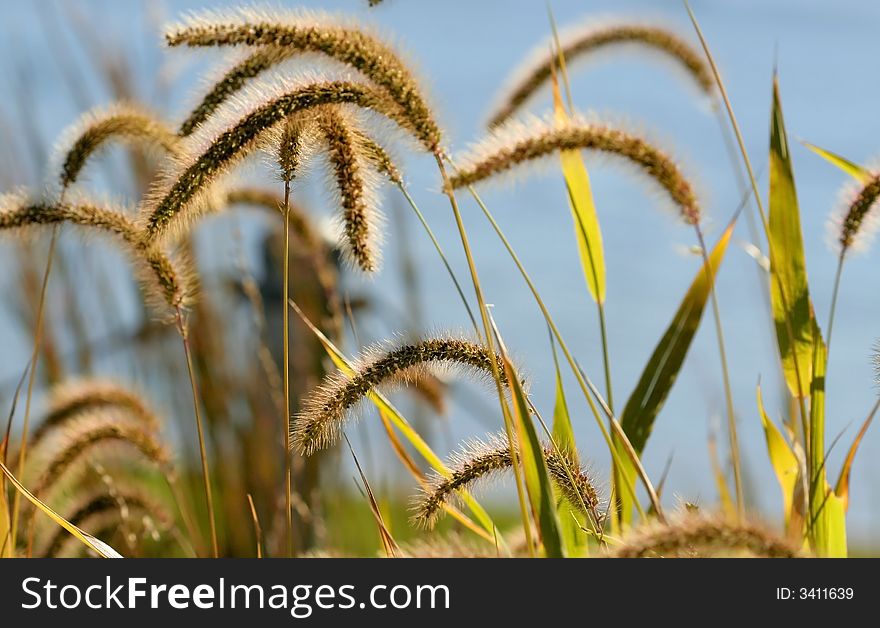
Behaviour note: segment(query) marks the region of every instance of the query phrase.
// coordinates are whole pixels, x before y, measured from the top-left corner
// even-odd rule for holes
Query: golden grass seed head
[[[566,63],[572,64],[610,47],[625,45],[642,48],[651,53],[658,53],[674,61],[690,75],[703,92],[711,96],[715,93],[715,84],[711,69],[701,52],[669,28],[657,25],[630,23],[597,23],[594,18],[560,35],[560,42]],[[554,39],[550,39],[538,46],[512,75],[488,123],[489,128],[503,124],[521,109],[539,90],[550,82],[553,66],[557,61]]]
[[[146,428],[142,423],[128,419],[124,415],[105,409],[80,414],[77,419],[65,425],[61,447],[56,449],[45,463],[33,485],[32,491],[38,496],[46,493],[61,479],[70,468],[99,447],[110,444],[123,444],[133,447],[146,460],[166,469],[170,468],[171,455],[167,447],[155,433]]]
[[[143,396],[113,381],[96,379],[86,379],[64,382],[51,389],[48,406],[41,421],[29,440],[30,447],[36,448],[48,433],[56,429],[63,429],[63,425],[70,419],[82,413],[98,409],[111,409],[124,412],[136,420],[141,422],[150,430],[159,430],[159,420]]]
[[[316,123],[326,144],[327,156],[338,193],[342,216],[344,252],[349,260],[364,272],[372,272],[378,269],[382,218],[379,210],[374,188],[375,182],[369,167],[369,160],[356,136],[352,131],[351,123],[343,110],[327,106],[320,109],[316,116]]]
[[[449,476],[444,476],[435,473],[414,504],[413,521],[423,527],[433,527],[446,505],[460,490],[467,490],[476,482],[488,479],[512,467],[509,442],[504,434],[494,434],[484,441],[476,440],[469,443],[461,450],[453,455],[448,464]],[[549,476],[560,492],[571,505],[581,511],[587,509],[590,516],[599,519],[597,508],[600,500],[593,482],[585,471],[580,468],[572,455],[560,453],[550,446],[543,446]]]
[[[706,514],[692,511],[684,514],[667,523],[653,522],[636,529],[622,539],[621,544],[613,548],[609,555],[616,558],[637,558],[657,556],[717,556],[744,552],[750,556],[772,558],[794,558],[802,555],[801,550],[786,539],[780,538],[763,527],[749,521],[737,522],[716,514]]]
[[[846,185],[840,195],[845,199],[839,212],[832,216],[830,226],[841,252],[845,252],[853,248],[866,248],[875,234],[878,224],[876,213],[877,202],[880,197],[880,171],[870,176],[866,183],[855,185]]]
[[[157,245],[144,245],[139,227],[121,210],[115,207],[103,207],[83,197],[74,197],[62,202],[51,202],[31,197],[21,191],[0,196],[0,232],[26,232],[40,227],[65,223],[72,224],[88,234],[106,234],[127,253],[132,260],[146,300],[159,314],[164,315],[166,308],[174,309],[185,306],[193,299],[197,290],[196,278],[188,259],[182,253],[169,258]]]
[[[291,115],[323,105],[335,103],[352,103],[396,118],[399,110],[384,94],[366,85],[352,82],[306,79],[293,85],[289,82],[254,87],[241,98],[230,102],[183,142],[181,156],[167,168],[141,209],[140,220],[146,242],[155,242],[194,219],[209,202],[208,195],[219,178],[257,149],[267,133]]]
[[[215,81],[210,88],[181,124],[178,133],[184,137],[190,135],[202,124],[211,117],[214,112],[228,100],[243,89],[247,84],[249,80],[255,78],[290,57],[291,51],[273,46],[266,46],[250,52],[242,59],[236,62]]]
[[[301,11],[283,12],[244,8],[225,12],[208,11],[186,17],[183,22],[166,29],[165,38],[170,46],[208,47],[245,45],[250,46],[269,46],[295,53],[320,53],[357,71],[387,92],[400,107],[422,143],[430,152],[440,151],[441,132],[414,76],[395,49],[365,27],[325,13]]]
[[[450,178],[450,185],[455,189],[473,185],[513,170],[518,167],[566,150],[585,150],[618,157],[632,163],[665,191],[677,208],[682,220],[691,225],[699,224],[701,210],[692,185],[675,162],[662,150],[636,134],[599,122],[593,123],[576,116],[563,124],[531,117],[524,121],[513,121],[495,130],[464,154],[456,157],[457,170]]]
[[[75,182],[89,159],[113,141],[142,145],[147,148],[157,149],[163,154],[174,154],[178,148],[179,139],[173,130],[155,114],[138,105],[121,102],[109,106],[96,108],[83,114],[80,119],[64,131],[55,150],[55,160],[61,165],[52,172],[58,172],[59,182],[63,190]]]
[[[293,447],[307,456],[337,442],[342,424],[367,394],[376,389],[405,385],[422,370],[438,363],[465,368],[470,372],[490,377],[492,371],[491,358],[485,347],[465,339],[452,337],[438,337],[394,346],[378,346],[365,352],[363,356],[354,366],[354,375],[350,378],[340,372],[327,376],[321,385],[309,394],[303,402],[301,411],[295,418],[292,433]],[[495,355],[497,369],[503,374],[503,363],[500,357]]]

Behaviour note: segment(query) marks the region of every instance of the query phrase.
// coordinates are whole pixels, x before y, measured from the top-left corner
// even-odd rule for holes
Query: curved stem
[[[42,334],[46,296],[59,232],[59,227],[55,226],[52,231],[46,265],[43,276],[34,330],[34,340],[30,363],[25,409],[19,453],[18,468],[18,476],[22,478],[26,459],[29,427],[30,411],[37,370]],[[11,535],[10,536],[13,553],[16,544],[20,509],[20,492],[16,491],[13,501]]]
[[[846,250],[844,249],[839,256],[833,287],[827,330],[826,350],[830,352],[832,333],[841,279]]]
[[[482,320],[486,346],[490,355],[494,355],[493,330],[467,235],[454,192],[450,184],[443,160],[443,156],[438,152],[435,156],[438,167],[443,183],[444,191],[450,202],[469,268]],[[527,500],[518,462],[518,457],[514,443],[514,430],[504,391],[501,382],[501,376],[496,362],[493,358],[490,363],[504,419],[506,432],[509,443],[512,466],[514,474],[527,546],[531,555],[535,556],[528,513]]]
[[[479,326],[461,286],[440,244],[425,218],[406,188],[402,184],[398,184],[398,187],[406,199],[417,216],[421,224],[427,233],[444,266],[454,285],[465,308],[476,333],[479,335]]]
[[[614,407],[613,400],[612,383],[610,362],[607,336],[604,303],[597,301],[598,316],[600,332],[600,336],[602,351],[604,374],[606,382],[606,401],[612,412]]]
[[[710,289],[710,298],[712,306],[719,356],[721,364],[723,384],[726,405],[731,462],[733,469],[738,514],[741,518],[745,515],[745,507],[741,473],[741,464],[736,423],[736,418],[723,329],[717,296],[714,275],[712,271],[704,236],[698,223],[695,228]]]
[[[284,456],[285,460],[285,503],[286,545],[288,558],[293,556],[292,493],[292,465],[290,436],[291,424],[289,373],[289,309],[287,305],[289,297],[289,243],[290,180],[286,177],[284,183],[284,203],[283,210],[284,222],[283,245],[283,300],[282,304],[283,314],[282,318],[283,332],[283,373],[285,416]]]
[[[620,465],[618,448],[614,443],[593,399],[595,391],[578,365],[539,293],[512,246],[489,210],[473,187],[469,187],[470,192],[497,234],[530,290],[551,331],[556,338],[569,366],[577,381],[595,419],[598,427],[609,449],[613,464]],[[621,440],[626,452],[631,457],[660,520],[664,519],[663,512],[654,488],[638,460],[637,454],[631,447],[625,447],[629,442],[609,408],[608,416],[612,429]],[[645,518],[645,513],[639,502],[633,485],[627,477],[623,483],[641,517]]]
[[[213,554],[214,558],[219,558],[219,549],[217,537],[215,513],[205,441],[195,374],[187,331],[180,306],[176,310],[176,324],[181,337],[184,350],[192,393],[199,445],[201,466],[209,521]]]

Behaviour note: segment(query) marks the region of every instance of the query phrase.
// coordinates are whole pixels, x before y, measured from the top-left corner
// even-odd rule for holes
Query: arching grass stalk
[[[285,176],[284,181],[284,190],[283,213],[284,220],[283,243],[283,299],[282,304],[283,314],[282,318],[283,332],[283,382],[285,417],[285,433],[284,437],[285,451],[285,501],[286,543],[288,557],[293,557],[292,490],[292,458],[290,437],[291,429],[291,420],[289,374],[289,309],[287,305],[289,297],[290,235],[289,223],[290,203],[290,176]]]
[[[175,322],[183,344],[192,394],[199,446],[201,467],[208,513],[213,556],[219,558],[219,549],[217,537],[215,513],[207,456],[204,433],[201,415],[199,398],[187,330],[181,307],[177,306],[175,316]]]
[[[398,188],[401,192],[418,218],[422,226],[428,235],[444,266],[454,285],[477,335],[480,334],[479,326],[461,286],[440,244],[423,214],[406,188],[402,183],[398,183]]]
[[[845,249],[839,256],[833,286],[830,308],[826,333],[827,334],[826,343],[826,350],[830,351],[833,326],[841,279],[845,256]]]
[[[49,279],[60,227],[56,225],[52,231],[46,265],[43,276],[34,329],[34,339],[30,363],[30,370],[26,395],[25,411],[22,430],[18,464],[18,477],[23,476],[27,453],[30,411],[37,369],[42,333],[45,304]],[[17,490],[13,499],[12,519],[10,539],[13,551],[16,543],[21,502],[20,501],[21,493]]]
[[[438,149],[435,156],[443,185],[443,189],[450,202],[466,258],[481,316],[486,346],[490,354],[495,354],[493,333],[477,270],[455,194],[444,164],[444,158]],[[512,466],[517,490],[526,543],[531,556],[534,551],[528,512],[528,505],[517,452],[515,446],[513,421],[503,388],[501,375],[496,362],[492,361],[491,368],[504,420],[505,431],[509,442]]]
[[[526,282],[552,333],[557,340],[569,366],[575,377],[587,402],[606,443],[613,461],[618,465],[620,464],[619,455],[608,430],[593,399],[587,379],[579,368],[573,356],[535,286],[511,245],[486,205],[473,187],[469,186],[469,190],[482,211],[500,239]],[[631,496],[640,516],[644,519],[645,513],[637,498],[634,487],[626,477],[625,488]],[[656,493],[647,475],[639,474],[649,495]],[[612,423],[612,428],[622,436],[622,440],[628,441],[615,419]],[[655,507],[660,517],[662,517],[662,509],[658,499]],[[634,463],[639,462],[636,455]]]
[[[707,58],[730,120],[746,170],[768,243],[768,256],[771,263],[771,267],[775,266],[775,252],[771,244],[769,222],[757,184],[757,179],[748,154],[741,131],[724,84],[717,66],[697,20],[688,2],[684,0],[685,6]],[[806,391],[798,390],[798,402],[804,436],[809,435],[808,418],[805,399]],[[776,280],[783,308],[787,313],[788,309],[788,299],[780,278],[776,274]],[[785,320],[786,331],[793,346],[794,335],[790,318],[786,315]],[[801,378],[797,360],[792,360],[799,389]]]
[[[745,514],[745,507],[741,473],[741,464],[739,450],[735,411],[722,323],[715,285],[715,277],[712,271],[705,239],[700,225],[696,223],[694,227],[698,240],[703,264],[709,285],[710,300],[712,305],[717,343],[722,372],[722,377],[726,408],[731,462],[733,470],[738,515],[742,518]]]

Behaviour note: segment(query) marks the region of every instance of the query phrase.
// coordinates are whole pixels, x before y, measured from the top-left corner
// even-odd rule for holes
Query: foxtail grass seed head
[[[63,133],[55,151],[56,155],[55,159],[59,164],[59,181],[63,190],[75,182],[89,159],[113,141],[135,144],[158,150],[162,154],[174,154],[178,148],[179,139],[173,130],[154,114],[137,105],[128,103],[116,103],[109,106],[95,109],[86,113]]]
[[[97,410],[79,416],[76,421],[66,426],[63,436],[63,445],[55,451],[46,462],[33,485],[32,491],[39,496],[50,490],[66,473],[72,467],[98,448],[108,444],[122,444],[127,445],[138,451],[144,460],[151,462],[162,468],[169,468],[171,457],[166,445],[152,432],[139,422],[129,420],[108,410]]]
[[[379,263],[379,237],[381,233],[380,225],[382,220],[375,191],[375,181],[369,166],[369,160],[358,138],[351,130],[351,125],[344,112],[336,108],[324,107],[317,113],[317,123],[326,145],[328,158],[339,196],[344,234],[343,249],[351,262],[363,271],[368,273],[377,270]]]
[[[146,301],[159,313],[164,316],[166,308],[174,309],[187,305],[194,298],[196,290],[196,280],[188,259],[182,252],[170,257],[156,246],[143,243],[139,227],[121,211],[115,208],[102,207],[88,200],[71,199],[64,202],[50,202],[31,198],[25,193],[11,193],[0,196],[0,232],[27,232],[40,227],[69,223],[86,232],[111,235],[111,241],[120,245],[133,261]]]
[[[513,121],[491,132],[488,137],[475,145],[466,154],[456,157],[457,171],[450,177],[450,185],[455,189],[473,185],[507,172],[515,168],[566,150],[586,150],[619,157],[633,164],[664,190],[678,209],[680,215],[685,222],[692,225],[698,224],[701,217],[701,210],[693,187],[675,162],[664,152],[641,137],[605,124],[588,122],[577,116],[563,124],[534,118],[523,121]]]
[[[320,79],[306,79],[300,82],[286,82],[254,87],[241,98],[225,106],[182,143],[180,156],[167,168],[141,208],[140,219],[145,241],[151,244],[191,221],[210,203],[210,193],[217,180],[259,148],[267,133],[294,114],[323,105],[337,103],[350,103],[391,116],[397,116],[397,108],[381,92],[364,84],[344,81],[328,81]]]
[[[42,420],[29,440],[30,447],[37,448],[45,436],[56,429],[61,429],[68,420],[82,413],[100,409],[119,411],[144,424],[147,429],[155,431],[159,429],[159,421],[147,402],[142,396],[112,381],[87,379],[76,381],[71,381],[60,384],[51,390],[49,403]]]
[[[294,421],[292,439],[294,448],[301,453],[309,455],[336,442],[342,425],[346,419],[369,393],[377,389],[404,385],[433,365],[458,366],[484,376],[491,376],[493,358],[499,371],[503,374],[503,363],[499,355],[492,356],[484,346],[460,338],[440,337],[390,347],[378,347],[367,351],[354,366],[354,373],[350,378],[339,371],[327,377],[323,383],[304,399],[302,409]]]
[[[512,466],[510,447],[506,435],[493,435],[485,441],[475,440],[454,455],[448,465],[449,476],[435,474],[414,504],[414,521],[424,527],[433,527],[446,505],[460,490],[467,490],[477,482],[489,479],[501,472],[509,470]],[[582,512],[585,506],[589,512],[583,513],[596,517],[599,503],[598,494],[591,479],[574,461],[573,457],[559,452],[549,446],[544,446],[544,453],[549,475],[568,503]]]
[[[179,23],[166,29],[166,41],[171,46],[209,47],[226,46],[271,46],[294,53],[317,53],[325,55],[357,71],[388,93],[401,109],[424,146],[433,153],[440,150],[441,132],[414,76],[395,49],[365,27],[325,13],[304,11],[284,12],[244,8],[222,12],[211,11],[192,14]]]
[[[76,495],[72,503],[65,507],[62,514],[68,522],[87,531],[91,529],[90,521],[106,513],[115,513],[121,522],[134,523],[135,517],[152,520],[154,527],[167,528],[173,524],[173,518],[164,504],[149,493],[146,486],[124,483],[115,482],[109,487],[102,484]],[[70,537],[69,532],[58,526],[53,526],[47,540],[36,553],[44,557],[55,557]]]
[[[879,221],[876,214],[877,202],[880,197],[880,172],[872,175],[866,183],[857,186],[851,185],[846,186],[840,195],[844,198],[841,210],[833,215],[830,222],[830,227],[842,254],[851,249],[865,248],[869,245],[875,234]]]
[[[714,78],[710,67],[701,52],[672,31],[660,26],[641,24],[598,24],[592,20],[561,35],[560,40],[563,55],[567,63],[574,63],[613,46],[627,45],[636,48],[642,48],[651,53],[658,53],[673,60],[690,75],[703,92],[712,96],[715,90]],[[494,127],[504,123],[520,110],[539,90],[550,82],[553,66],[557,61],[555,41],[551,39],[539,45],[508,81],[508,85],[499,99],[499,104],[490,116],[489,127]]]
[[[801,550],[786,540],[778,537],[761,526],[750,522],[739,522],[731,521],[719,515],[689,512],[668,523],[653,522],[645,525],[624,537],[620,545],[613,548],[610,553],[610,557],[621,558],[710,556],[720,556],[744,553],[749,556],[772,558],[793,558],[801,556]]]
[[[211,87],[181,124],[178,133],[184,137],[191,134],[228,100],[233,97],[247,85],[250,79],[255,78],[291,57],[292,52],[286,49],[273,46],[266,46],[250,52],[242,59],[230,67]]]

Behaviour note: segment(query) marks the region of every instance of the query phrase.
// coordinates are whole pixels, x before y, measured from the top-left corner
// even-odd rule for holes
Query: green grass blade
[[[710,292],[709,272],[714,279],[727,250],[733,230],[732,223],[722,235],[709,256],[710,267],[708,273],[705,266],[701,266],[683,299],[672,321],[651,356],[636,387],[630,397],[621,416],[621,424],[636,451],[641,453],[649,436],[657,415],[666,399],[680,370],[697,329]]]
[[[697,330],[711,290],[711,286],[727,250],[735,223],[731,223],[722,235],[709,256],[709,268],[701,266],[683,299],[672,321],[657,345],[623,411],[620,422],[636,453],[641,454],[649,437],[657,416],[674,384]],[[630,497],[621,491],[616,491],[619,497],[623,521],[627,523],[631,519],[632,505]],[[615,481],[621,481],[620,473],[629,478],[634,478],[635,470],[628,462],[615,471]]]
[[[793,396],[804,399],[810,388],[813,351],[812,324],[812,308],[810,300],[800,216],[791,160],[779,93],[778,82],[774,79],[771,121],[769,165],[769,233],[771,254],[771,303],[782,366],[786,382]]]
[[[764,432],[769,458],[783,495],[785,528],[788,529],[791,521],[795,492],[800,477],[798,460],[791,447],[765,410],[760,385],[757,389],[757,405]]]
[[[537,522],[546,556],[550,558],[564,557],[564,553],[554,495],[548,473],[543,449],[532,421],[525,395],[517,373],[501,343],[504,368],[510,386],[514,409],[513,416],[515,422],[519,453],[524,472],[525,483],[534,518]]]
[[[817,146],[805,141],[801,141],[803,145],[833,165],[863,184],[868,182],[871,177],[871,173],[868,170],[840,155]]]
[[[814,330],[815,341],[813,363],[813,375],[810,394],[809,472],[810,482],[808,539],[813,550],[819,557],[847,557],[846,539],[845,512],[844,502],[833,492],[827,481],[825,442],[825,370],[827,363],[827,349],[817,326]]]

